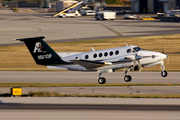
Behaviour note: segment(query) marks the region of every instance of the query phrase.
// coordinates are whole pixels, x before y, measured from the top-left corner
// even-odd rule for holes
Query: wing
[[[108,65],[112,65],[112,63],[111,62],[107,62],[95,61],[86,60],[78,59],[74,59],[76,60],[72,60],[70,61],[76,64],[80,64],[79,65],[84,67],[88,69],[102,67]]]
[[[72,60],[70,61],[76,64],[79,64],[81,66],[87,68],[85,69],[90,69],[97,68],[110,65],[115,64],[120,64],[129,62],[133,62],[131,60],[123,59],[121,59],[117,61],[107,62],[109,61],[105,62],[107,61],[93,61],[89,60],[75,59],[76,60]]]

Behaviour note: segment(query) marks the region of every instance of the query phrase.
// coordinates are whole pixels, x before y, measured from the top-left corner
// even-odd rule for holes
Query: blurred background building
[[[142,13],[153,13],[160,12],[167,13],[167,10],[170,10],[179,9],[180,5],[180,0],[130,0],[131,2],[131,8],[133,12]]]

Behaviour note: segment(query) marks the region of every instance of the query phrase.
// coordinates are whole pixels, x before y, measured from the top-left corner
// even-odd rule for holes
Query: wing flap
[[[132,60],[122,59],[117,60],[119,61],[110,61],[112,62],[104,61],[94,61],[88,60],[77,59],[73,60],[69,60],[72,62],[76,64],[78,64],[83,67],[87,69],[90,69],[102,67],[114,64],[121,64],[125,63],[132,62]]]
[[[84,67],[88,69],[96,68],[101,67],[108,65],[112,65],[112,63],[110,62],[94,61],[86,60],[77,59],[73,60],[70,61],[76,64],[80,64],[79,65]]]

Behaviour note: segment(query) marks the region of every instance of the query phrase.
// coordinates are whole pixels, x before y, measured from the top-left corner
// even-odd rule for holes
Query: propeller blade
[[[141,66],[139,59],[138,62],[138,67],[140,72],[142,69],[142,64]]]
[[[167,56],[167,64],[169,64],[169,56]]]
[[[164,54],[164,49],[162,49],[162,53]]]

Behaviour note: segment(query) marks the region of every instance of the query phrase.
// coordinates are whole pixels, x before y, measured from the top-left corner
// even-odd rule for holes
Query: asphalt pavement
[[[79,120],[83,119],[90,120],[122,120],[161,120],[179,120],[180,116],[179,111],[180,113],[180,104],[179,99],[148,99],[126,98],[92,98],[58,97],[34,97],[32,98],[0,98],[0,118],[4,120],[9,120],[13,119],[18,120],[18,119],[29,120],[50,120],[48,119],[55,120],[59,119],[74,120]]]
[[[1,26],[0,35],[0,44],[1,46],[22,44],[20,42],[14,41],[8,41],[13,39],[29,37],[38,36],[45,36],[46,38],[45,40],[49,42],[61,42],[81,40],[98,39],[106,38],[125,37],[143,36],[160,35],[179,34],[180,28],[179,23],[171,23],[161,22],[158,20],[153,21],[131,20],[124,20],[122,15],[118,15],[116,20],[110,21],[112,20],[100,21],[95,20],[94,16],[83,16],[76,18],[53,18],[52,15],[54,13],[20,13],[6,12],[0,9],[0,28]]]
[[[98,85],[98,73],[94,72],[76,72],[66,71],[52,72],[30,71],[0,71],[0,82],[11,83],[97,83]],[[30,92],[31,91],[36,91],[59,92],[63,94],[76,94],[80,95],[87,94],[134,94],[138,95],[143,94],[180,94],[180,87],[178,86],[128,86],[108,87],[103,86],[101,87],[22,87],[23,93],[26,94]],[[130,83],[143,83],[147,84],[150,83],[171,84],[175,83],[180,85],[179,72],[169,72],[168,76],[166,78],[162,77],[161,78],[160,72],[129,72],[129,75],[131,75],[133,79]],[[124,72],[117,72],[113,73],[101,74],[107,79],[107,83],[127,83],[123,80],[124,76]],[[8,93],[10,92],[10,88],[8,87],[2,87],[0,90],[3,93]]]

